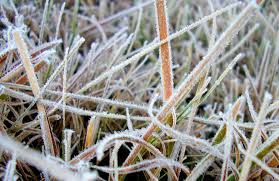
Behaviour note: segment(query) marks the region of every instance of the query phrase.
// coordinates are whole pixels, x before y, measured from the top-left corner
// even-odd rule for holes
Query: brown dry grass
[[[64,2],[51,0],[41,1],[21,1],[1,0],[0,66],[2,73],[0,77],[0,107],[1,111],[0,130],[0,177],[4,180],[164,180],[253,180],[279,180],[278,169],[279,162],[278,145],[279,136],[278,125],[279,92],[278,81],[279,36],[278,31],[279,3],[273,0],[240,2],[235,0],[225,1],[219,0],[173,1],[169,0],[141,1],[112,1],[106,0],[98,1],[76,0]]]

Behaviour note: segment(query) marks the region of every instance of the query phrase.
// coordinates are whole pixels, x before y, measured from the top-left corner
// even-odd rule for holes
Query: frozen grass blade
[[[14,180],[15,173],[16,167],[16,156],[17,155],[13,154],[12,159],[8,162],[5,174],[4,179],[3,181],[10,181]]]
[[[256,156],[258,157],[256,158],[262,159],[269,153],[273,150],[277,148],[279,145],[279,130],[278,130],[270,136],[269,139],[264,142],[261,146],[257,152]]]
[[[169,40],[168,42],[161,44],[159,49],[160,53],[161,65],[161,75],[163,90],[163,100],[166,101],[168,100],[171,95],[172,97],[173,91],[173,80],[172,69],[171,52],[171,48]],[[166,0],[156,0],[155,2],[157,26],[157,33],[159,36],[160,41],[162,41],[168,38],[169,34],[168,19],[167,11]]]
[[[97,152],[97,159],[100,161],[104,155],[104,150],[106,145],[108,145],[112,142],[116,140],[119,141],[127,141],[135,143],[139,143],[145,147],[156,156],[164,157],[158,149],[156,148],[151,144],[145,141],[141,138],[136,137],[132,135],[127,135],[127,133],[116,133],[118,134],[113,134],[109,136],[108,136],[101,141],[100,142],[98,145]]]
[[[269,91],[271,91],[273,87],[273,83],[275,76],[275,71],[278,65],[279,53],[279,33],[277,32],[276,40],[276,44],[272,58],[271,63],[272,67],[271,70],[271,74],[272,76],[270,80],[270,86]]]
[[[58,179],[61,180],[77,181],[81,179],[80,178],[77,174],[74,174],[70,169],[66,169],[64,165],[61,165],[55,162],[47,157],[44,156],[38,152],[26,147],[6,136],[0,135],[0,143],[1,147],[10,152],[12,152],[16,154],[18,159],[28,163],[34,166],[38,169],[43,171],[47,171],[49,174]]]
[[[28,52],[27,46],[25,43],[19,30],[15,30],[13,33],[14,39],[18,50],[22,60],[23,65],[26,71],[30,84],[32,88],[32,91],[35,96],[39,96],[40,94],[40,89],[37,78],[35,74],[33,66],[30,60],[30,56]],[[41,125],[42,132],[42,136],[44,139],[45,148],[47,151],[53,155],[57,155],[58,151],[56,145],[51,128],[48,121],[46,111],[43,105],[37,103],[38,113],[43,115],[44,118],[43,125]]]
[[[224,147],[224,159],[221,172],[221,179],[222,181],[226,181],[228,172],[228,163],[230,159],[232,146],[233,134],[233,128],[230,124],[230,119],[227,124],[226,137]]]
[[[64,138],[63,142],[64,146],[64,160],[67,162],[69,162],[71,158],[71,154],[72,150],[71,149],[72,135],[74,132],[74,131],[69,129],[65,129],[63,132],[64,134]]]
[[[57,39],[59,34],[59,30],[61,22],[65,7],[66,3],[64,2],[61,7],[58,20],[55,33],[55,41]]]
[[[112,167],[117,168],[118,166],[118,152],[120,148],[123,143],[120,141],[116,141],[114,148],[111,154],[110,163],[110,167]],[[119,175],[117,169],[114,174],[114,180],[117,181],[118,181],[118,179]]]
[[[47,18],[49,6],[49,0],[46,0],[45,3],[43,14],[43,15],[41,23],[40,31],[39,36],[39,45],[40,43],[41,45],[42,41],[44,34],[45,29],[45,25]]]
[[[260,135],[259,133],[262,126],[262,122],[265,117],[267,113],[267,109],[272,98],[270,94],[266,92],[265,96],[264,101],[261,107],[261,109],[256,121],[257,121],[251,137],[247,152],[245,159],[243,163],[242,169],[240,177],[240,181],[244,181],[247,180],[248,174],[252,163],[249,157],[249,156],[254,154],[256,147],[260,137]]]
[[[228,168],[228,162],[230,159],[232,150],[233,138],[234,131],[233,128],[233,123],[237,121],[236,119],[238,114],[240,113],[240,110],[244,101],[244,97],[240,97],[234,104],[231,109],[226,119],[227,119],[226,126],[226,135],[223,136],[225,136],[224,153],[224,161],[222,167],[221,176],[221,180],[223,181],[227,180]]]
[[[64,106],[63,111],[63,130],[66,126],[66,115],[65,111],[66,101],[66,97],[65,95],[67,87],[67,73],[68,63],[67,59],[68,57],[68,53],[69,49],[67,48],[66,48],[63,62],[65,62],[64,66],[63,75],[63,88],[62,92],[63,108]]]
[[[69,54],[68,56],[64,57],[64,59],[59,65],[55,71],[53,73],[48,79],[44,86],[43,87],[40,91],[39,95],[36,95],[36,98],[32,100],[32,102],[29,106],[21,116],[22,119],[30,110],[35,104],[38,100],[40,98],[43,96],[47,88],[50,84],[62,70],[63,67],[69,60],[73,55],[76,50],[84,41],[83,37],[82,39],[81,37],[73,47],[71,50],[72,50]],[[63,93],[61,95],[63,98]],[[31,89],[32,91],[32,87],[31,85]],[[57,42],[57,39],[56,41],[53,42]],[[51,43],[49,46],[52,45]],[[46,47],[48,47],[47,45]],[[37,52],[36,50],[35,52]]]
[[[35,72],[37,72],[43,68],[44,66],[44,65],[48,64],[48,62],[44,60],[41,60],[39,63],[35,64],[34,69]],[[24,84],[28,82],[28,77],[25,75],[22,76],[16,80],[16,84]]]
[[[190,175],[187,179],[188,180],[195,180],[207,170],[215,160],[215,156],[209,154],[203,158],[196,166],[192,171]],[[217,133],[213,139],[213,145],[216,145],[220,147],[221,143],[224,141],[227,134],[232,134],[232,127],[228,128],[228,124],[223,124],[225,125],[221,125],[221,126],[217,132]],[[234,104],[228,114],[228,119],[230,119],[232,121],[236,121],[236,118],[239,113],[241,107],[243,103],[243,97],[240,97]],[[224,159],[226,162],[226,164],[223,164],[223,170],[228,167],[228,159]],[[229,154],[228,153],[229,150],[227,148],[227,158]],[[230,142],[226,142],[227,144],[231,144]],[[228,133],[228,129],[230,130]],[[224,175],[223,177],[220,178],[224,178]],[[225,171],[221,172],[224,173],[224,172]]]
[[[202,175],[206,172],[206,171],[212,164],[215,160],[214,156],[213,156],[209,154],[206,156],[201,160],[199,162],[191,172],[191,173],[186,179],[186,181],[195,181]]]
[[[149,170],[153,168],[162,167],[166,167],[164,168],[170,167],[174,167],[179,168],[187,175],[189,175],[189,170],[182,164],[178,162],[174,161],[170,159],[156,158],[157,159],[149,160],[145,160],[139,163],[125,167],[115,168],[106,167],[98,166],[93,165],[92,168],[108,173],[113,173],[116,171],[120,174],[125,174],[143,171]]]
[[[232,55],[242,46],[246,43],[244,42],[247,42],[250,37],[251,39],[251,37],[256,31],[257,30],[258,30],[260,26],[259,24],[255,24],[249,31],[241,40],[241,41],[236,44],[238,45],[236,45],[229,51],[216,62],[219,63],[226,61],[231,55]]]
[[[94,132],[94,122],[96,118],[97,117],[92,116],[88,122],[87,130],[86,133],[85,148],[87,148],[91,146],[92,144],[93,146],[93,140],[94,142],[93,138]]]
[[[127,122],[127,126],[130,131],[133,131],[134,130],[133,125],[133,124],[130,118],[129,110],[127,107],[126,110]]]
[[[218,29],[217,26],[217,21],[216,19],[218,18],[214,17],[212,21],[212,32],[210,38],[209,44],[209,48],[213,47],[214,44],[216,40],[217,30]],[[216,11],[214,9],[214,8],[212,0],[208,0],[209,5],[212,12]]]
[[[274,170],[269,167],[264,163],[256,157],[252,155],[251,155],[241,148],[239,146],[239,150],[241,150],[241,152],[245,154],[245,158],[248,157],[248,159],[249,159],[254,162],[264,170],[274,177],[276,179],[274,180],[279,180],[279,176]]]

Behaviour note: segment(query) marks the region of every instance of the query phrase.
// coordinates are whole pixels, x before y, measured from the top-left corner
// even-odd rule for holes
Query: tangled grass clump
[[[4,180],[182,180],[220,180],[225,181],[242,180],[279,180],[279,128],[279,78],[278,74],[279,44],[279,3],[274,0],[245,1],[231,0],[176,0],[103,1],[75,0],[62,2],[50,0],[40,1],[18,0],[2,0],[0,4],[0,24],[1,28],[0,41],[0,107],[1,111],[0,130],[0,177]]]

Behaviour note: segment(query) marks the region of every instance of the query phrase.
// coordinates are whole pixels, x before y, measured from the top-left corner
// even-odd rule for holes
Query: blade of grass
[[[96,117],[94,116],[90,118],[87,128],[86,135],[85,144],[85,148],[89,148],[92,144],[93,146],[93,137],[94,131],[93,133],[94,127],[94,119],[96,119]]]
[[[37,96],[40,94],[40,88],[34,70],[33,66],[30,60],[30,56],[28,52],[27,46],[25,43],[19,30],[15,30],[13,33],[14,39],[18,50],[21,57],[22,62],[25,69],[34,95]],[[58,153],[57,147],[54,138],[47,116],[45,108],[42,104],[37,104],[38,112],[44,115],[43,117],[44,117],[43,125],[41,125],[42,136],[44,140],[45,149],[50,153],[53,155],[57,155]]]
[[[16,160],[16,156],[17,155],[13,154],[12,159],[8,162],[7,167],[5,171],[5,173],[4,180],[2,181],[10,181],[15,179],[14,176],[16,168],[16,163],[17,165]]]
[[[168,41],[162,44],[161,44],[159,49],[161,62],[161,75],[163,90],[163,100],[166,101],[168,100],[171,95],[172,97],[173,91],[173,79],[172,70],[171,51],[170,42]],[[156,17],[157,23],[157,33],[159,36],[160,41],[164,41],[163,40],[168,38],[169,34],[168,20],[167,13],[166,0],[156,0],[155,3],[156,13],[157,19]]]
[[[46,171],[51,175],[60,180],[62,180],[77,181],[81,179],[79,176],[74,173],[69,169],[66,169],[64,165],[61,165],[55,162],[47,157],[43,156],[42,154],[27,147],[17,142],[6,136],[2,135],[0,135],[0,143],[1,147],[10,152],[12,152],[16,154],[17,155],[17,159],[19,159],[28,163],[43,171]]]
[[[45,3],[43,14],[43,18],[42,18],[40,30],[39,37],[39,44],[43,43],[42,42],[42,40],[44,36],[45,27],[45,23],[47,19],[48,12],[49,6],[49,0],[46,0]]]
[[[248,156],[253,155],[260,137],[260,134],[259,134],[262,124],[262,122],[265,117],[267,112],[267,108],[271,100],[271,95],[267,93],[266,92],[265,96],[260,112],[257,118],[255,127],[253,131],[252,136],[250,141],[245,159],[243,163],[242,169],[239,181],[246,181],[248,176],[249,171],[252,163],[250,157]]]

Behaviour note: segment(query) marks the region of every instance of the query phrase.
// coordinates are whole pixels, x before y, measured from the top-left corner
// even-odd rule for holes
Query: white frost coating
[[[254,122],[255,122],[257,118],[257,114],[254,107],[248,91],[248,88],[245,92],[245,94],[246,98],[249,111]]]
[[[12,181],[16,179],[14,179],[15,177],[14,173],[15,175],[16,165],[16,156],[17,155],[13,154],[12,159],[8,162],[5,173],[4,180],[5,181]]]
[[[260,26],[258,23],[257,24],[256,23],[243,38],[230,50],[223,56],[218,60],[216,64],[218,64],[228,59],[228,57],[229,57],[235,53],[254,33]]]
[[[186,179],[186,181],[195,181],[209,168],[214,161],[214,156],[210,155],[208,155],[200,161],[191,172],[191,173]]]
[[[212,94],[215,89],[222,81],[225,77],[238,61],[242,59],[244,56],[245,55],[241,53],[237,55],[227,67],[224,71],[215,82],[211,88],[209,90],[201,101],[202,102],[204,102],[207,98],[208,96]]]
[[[62,92],[63,108],[63,112],[62,110],[63,114],[62,112],[63,116],[63,128],[65,128],[66,120],[66,114],[65,109],[66,101],[66,97],[65,95],[67,87],[67,73],[68,63],[67,58],[69,50],[68,46],[65,51],[64,59],[63,60],[64,64],[63,77],[63,88]]]
[[[82,174],[81,177],[82,179],[80,180],[85,181],[91,181],[92,180],[93,181],[98,179],[98,174],[95,170],[94,172],[87,172]]]
[[[207,54],[191,72],[183,82],[178,88],[176,93],[171,96],[169,100],[163,107],[159,113],[159,116],[165,118],[167,115],[173,107],[177,105],[182,99],[184,97],[188,95],[190,91],[196,83],[198,79],[202,74],[202,71],[213,63],[216,59],[224,50],[226,46],[230,43],[232,39],[248,21],[250,19],[251,15],[254,11],[253,5],[249,4],[239,15],[230,26],[221,36]]]
[[[161,80],[163,87],[163,92],[164,96],[162,97],[165,97],[164,89],[165,89],[167,85],[164,84],[171,84],[171,90],[173,93],[173,64],[172,60],[171,47],[170,40],[168,40],[165,44],[169,45],[168,46],[168,60],[164,60],[163,59],[162,54],[162,49],[160,46],[159,51],[161,67],[161,71],[160,72],[161,76]],[[159,21],[160,21],[158,13],[159,13],[158,10],[157,3],[161,3],[160,2],[155,0],[154,2],[155,6],[155,8],[156,14],[155,12],[156,20],[156,28],[157,34],[160,38],[160,30]],[[163,74],[163,69],[167,67],[163,67],[163,60],[165,64],[171,63],[170,64],[170,82],[165,82],[164,80],[165,74]],[[166,21],[161,23],[166,23],[166,28],[167,26],[166,32],[169,37],[169,23],[167,9],[166,0],[162,0],[164,4],[163,6],[164,10],[163,10],[165,17],[164,17]],[[168,61],[169,62],[166,62],[164,61]],[[163,29],[162,31],[164,31]],[[164,101],[166,101],[165,99]]]
[[[40,170],[45,171],[46,171],[51,175],[56,178],[60,180],[71,181],[79,181],[81,178],[70,170],[65,168],[65,166],[57,163],[50,159],[44,156],[40,153],[29,148],[17,142],[6,136],[1,135],[0,138],[0,146],[6,150],[10,152],[14,152],[17,156],[17,159],[26,162]]]
[[[44,142],[44,146],[46,155],[50,155],[51,154],[50,145],[50,144],[47,138],[47,135],[45,134],[47,130],[45,129],[46,127],[45,120],[45,116],[42,112],[38,112],[38,119],[40,124],[41,130],[40,129],[42,137]]]
[[[73,98],[86,101],[90,101],[102,104],[109,104],[119,106],[124,108],[128,108],[135,109],[143,110],[147,111],[148,110],[147,105],[140,103],[136,103],[128,101],[124,101],[113,99],[109,99],[101,97],[90,96],[81,94],[69,93],[65,93],[65,96],[69,98]],[[62,94],[62,93],[58,91],[46,90],[47,93],[49,93],[61,96]],[[154,109],[155,112],[158,112],[158,109]]]
[[[265,141],[260,147],[257,152],[257,154],[261,152],[264,148],[266,148],[271,145],[275,143],[276,143],[276,142],[279,137],[279,129],[278,129],[268,138],[269,139]],[[278,147],[279,147],[279,145],[275,146]],[[276,149],[275,147],[274,149]]]
[[[64,2],[61,7],[58,20],[55,33],[55,40],[57,40],[59,32],[59,30],[62,18],[64,12],[65,6],[66,3]]]
[[[35,59],[32,59],[32,62],[34,62],[34,61],[43,59],[47,64],[49,64],[48,60],[50,56],[52,56],[57,52],[53,49],[49,49],[51,50],[47,50],[35,57]]]
[[[117,141],[116,140],[115,145],[112,151],[110,159],[110,167],[112,167],[117,168],[118,166],[118,152],[120,148],[124,142],[122,141]],[[113,176],[115,180],[116,181],[118,181],[119,175],[117,171],[116,171]]]
[[[81,160],[75,165],[76,169],[77,167],[78,173],[85,173],[90,171],[90,163],[87,161]]]
[[[252,134],[249,145],[248,144],[247,154],[244,160],[240,177],[239,181],[243,181],[247,180],[250,168],[252,164],[250,156],[254,154],[254,153],[260,137],[260,134],[259,134],[262,124],[262,123],[265,118],[267,113],[267,109],[269,105],[272,98],[272,96],[268,93],[266,91],[265,95],[264,100],[261,107],[260,111],[257,117],[255,127],[252,133]]]
[[[4,94],[5,92],[5,88],[1,83],[0,85],[0,95]]]
[[[69,61],[69,60],[74,54],[82,44],[85,40],[83,37],[81,38],[79,38],[73,46],[72,48],[67,55],[51,75],[48,79],[47,81],[41,90],[41,93],[45,93],[44,92],[49,85],[56,77],[62,70],[66,63],[68,63],[65,61]]]
[[[32,49],[30,53],[33,54],[45,49],[50,49],[48,48],[53,47],[61,43],[62,43],[62,39],[57,39],[59,40],[54,40],[50,42],[45,43],[39,46]]]
[[[126,110],[127,122],[127,126],[130,131],[133,131],[133,125],[130,117],[129,110],[127,107]]]
[[[44,33],[45,23],[47,16],[48,8],[49,4],[49,0],[46,0],[45,3],[43,14],[43,18],[41,23],[39,35],[39,44],[41,44],[43,37]]]
[[[228,120],[226,124],[227,127],[226,136],[224,147],[224,159],[222,167],[221,176],[221,180],[224,181],[227,179],[228,170],[229,166],[228,168],[228,163],[230,159],[232,146],[233,140],[233,128],[231,122],[230,124],[231,120]]]
[[[70,129],[66,129],[62,132],[64,132],[64,137],[63,141],[64,145],[64,149],[65,153],[64,154],[64,158],[66,162],[70,161],[71,157],[71,141],[72,135],[74,132],[74,131]]]

